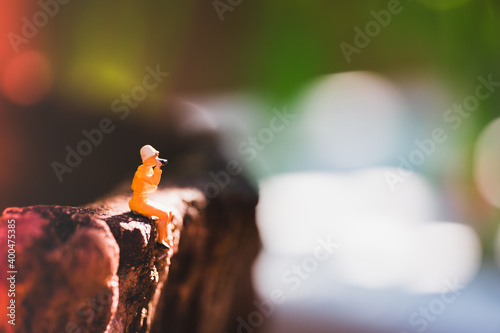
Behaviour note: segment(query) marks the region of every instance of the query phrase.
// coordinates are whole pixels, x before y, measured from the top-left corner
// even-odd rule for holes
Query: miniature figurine
[[[159,152],[150,145],[146,145],[141,148],[140,153],[143,164],[139,166],[134,176],[132,183],[133,196],[129,202],[129,206],[132,212],[140,214],[150,218],[157,218],[158,233],[156,242],[161,247],[168,249],[171,247],[169,234],[168,225],[174,218],[174,213],[161,205],[148,199],[148,196],[157,190],[157,187],[160,181],[162,172],[161,167],[167,163],[167,160],[158,158]]]

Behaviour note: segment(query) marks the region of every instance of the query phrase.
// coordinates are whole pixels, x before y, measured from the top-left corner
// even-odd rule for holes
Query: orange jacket
[[[156,191],[161,178],[162,170],[158,168],[154,168],[151,166],[140,165],[137,170],[134,176],[131,187],[134,193],[134,197],[143,199],[147,199],[148,195]]]

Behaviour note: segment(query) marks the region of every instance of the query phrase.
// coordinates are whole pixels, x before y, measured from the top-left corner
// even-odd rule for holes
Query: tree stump
[[[173,226],[174,246],[168,251],[156,248],[156,225],[149,218],[132,214],[127,206],[130,195],[128,187],[111,196],[84,207],[50,206],[38,206],[6,209],[1,217],[0,236],[6,239],[8,222],[15,220],[16,326],[10,326],[4,319],[0,326],[18,332],[189,332],[218,333],[236,331],[236,316],[248,313],[255,297],[251,283],[251,266],[261,246],[255,223],[255,208],[258,198],[253,190],[232,183],[215,198],[208,198],[195,186],[172,186],[161,189],[154,195],[154,200],[176,208],[184,218],[181,224]],[[1,297],[6,305],[7,290],[1,290]]]

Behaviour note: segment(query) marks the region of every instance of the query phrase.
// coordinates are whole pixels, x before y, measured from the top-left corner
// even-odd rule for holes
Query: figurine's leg
[[[167,245],[171,248],[172,244],[168,239],[168,232],[167,227],[168,221],[168,217],[166,218],[157,220],[158,232],[158,236],[157,241],[162,244]]]
[[[172,246],[167,242],[168,234],[167,236],[168,231],[167,226],[170,218],[171,218],[169,213],[161,207],[161,205],[151,202],[135,202],[133,206],[133,210],[143,215],[150,217],[155,216],[159,218],[157,222],[158,232],[157,238],[157,242],[163,245],[168,248]]]
[[[169,209],[158,203],[151,201],[147,203],[152,207],[159,211],[163,212],[163,215],[160,217],[159,215],[158,226],[158,236],[159,242],[163,243],[167,243],[170,247],[173,246],[173,236],[172,229],[179,229],[178,223],[180,214],[175,211],[176,210]],[[173,226],[171,222],[176,223]]]

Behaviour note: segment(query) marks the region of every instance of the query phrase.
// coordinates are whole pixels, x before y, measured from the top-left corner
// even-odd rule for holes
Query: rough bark
[[[117,194],[84,207],[40,206],[6,209],[1,217],[0,232],[2,236],[7,234],[7,220],[16,220],[17,314],[15,332],[195,332],[218,333],[235,331],[236,317],[248,311],[254,296],[250,279],[251,264],[261,246],[255,224],[254,208],[257,202],[255,193],[230,186],[215,198],[208,200],[200,190],[192,187],[172,187],[161,190],[155,196],[156,200],[176,208],[183,217],[183,222],[174,228],[174,247],[168,251],[158,249],[155,244],[156,224],[147,218],[132,214],[128,208],[129,191],[122,190]]]

